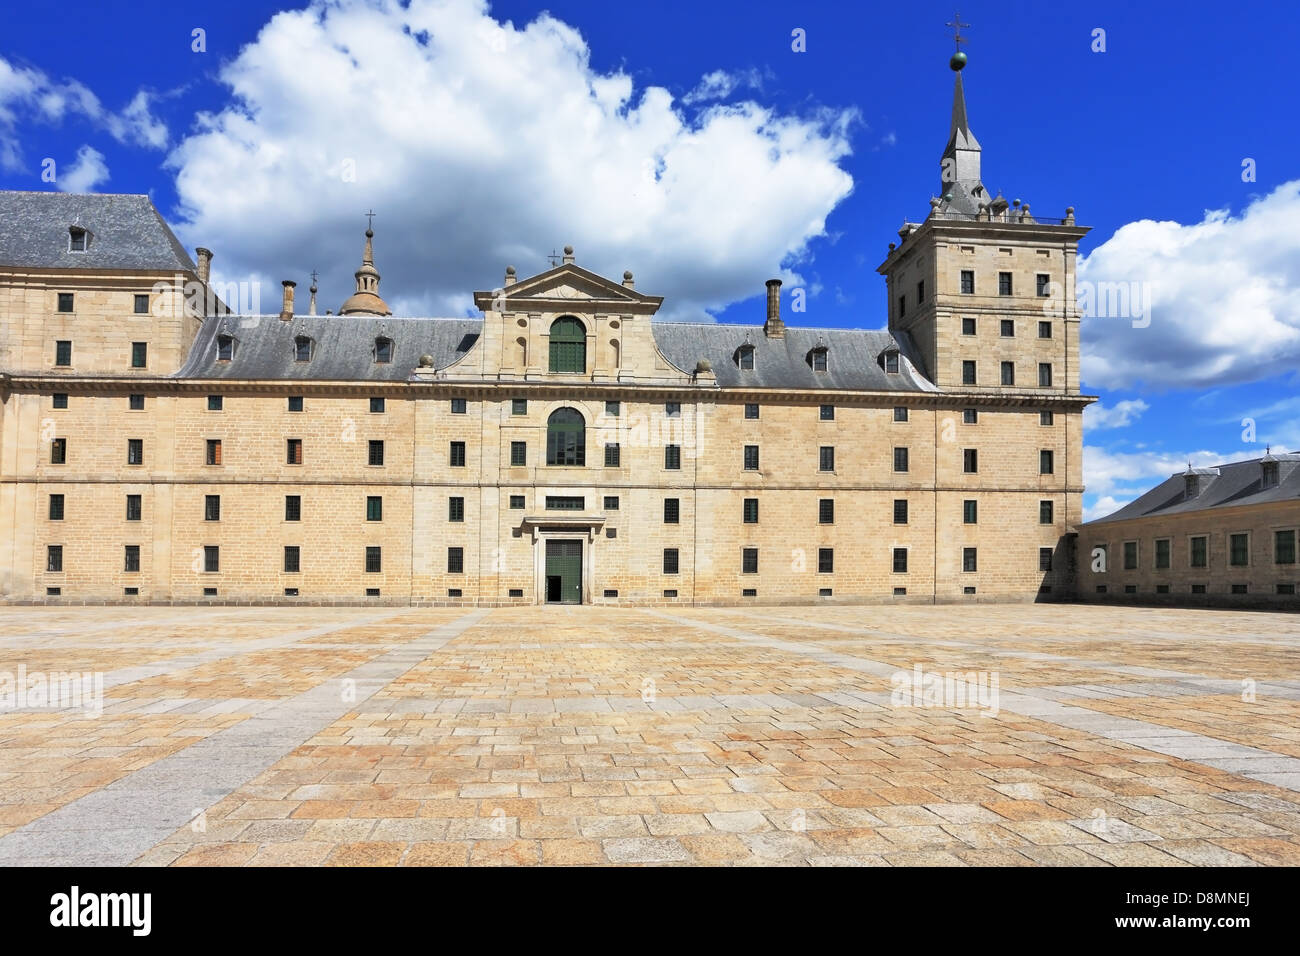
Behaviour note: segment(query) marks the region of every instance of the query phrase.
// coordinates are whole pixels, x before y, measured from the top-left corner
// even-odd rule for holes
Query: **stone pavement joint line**
[[[208,807],[242,786],[483,618],[488,610],[478,610],[459,618],[295,697],[277,703],[258,714],[151,764],[38,819],[0,839],[0,865],[84,865],[125,866]],[[340,684],[349,679],[355,682],[355,697],[344,701]]]

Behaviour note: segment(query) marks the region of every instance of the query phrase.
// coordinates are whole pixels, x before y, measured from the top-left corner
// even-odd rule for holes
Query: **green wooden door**
[[[552,603],[580,604],[582,600],[582,542],[575,540],[547,540],[546,545],[546,560],[545,569],[547,602]]]

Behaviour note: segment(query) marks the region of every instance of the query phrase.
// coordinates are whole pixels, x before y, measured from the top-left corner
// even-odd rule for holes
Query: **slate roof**
[[[1174,515],[1211,510],[1217,508],[1277,502],[1293,502],[1300,512],[1300,454],[1286,454],[1219,465],[1214,469],[1199,468],[1177,473],[1116,512],[1087,524],[1092,525],[1144,517]],[[1276,486],[1263,489],[1262,464],[1263,460],[1273,460],[1279,463],[1279,480]],[[1185,494],[1185,478],[1188,473],[1199,475],[1200,490],[1196,497],[1188,499]]]
[[[0,191],[0,266],[117,270],[194,271],[195,263],[146,195],[110,194],[80,194],[28,191]],[[90,241],[85,252],[69,251],[69,226],[80,225],[90,232]]]
[[[410,318],[343,316],[296,316],[288,323],[276,316],[230,316],[206,317],[186,363],[175,377],[234,380],[406,381],[424,353],[433,356],[435,369],[442,369],[461,359],[479,342],[482,319]],[[671,363],[689,375],[701,359],[709,360],[721,387],[903,391],[938,391],[912,366],[910,341],[897,342],[889,331],[786,329],[785,338],[766,338],[761,327],[706,324],[651,323],[657,345]],[[899,347],[902,357],[898,374],[886,374],[876,361],[881,351]],[[394,341],[392,362],[378,365],[373,359],[374,342],[381,335]],[[814,373],[807,357],[812,348],[825,345],[828,350],[828,371]],[[755,347],[755,369],[740,371],[735,360],[736,350],[747,343]],[[314,342],[311,362],[295,362],[295,338],[306,334]],[[236,339],[231,361],[217,361],[217,338],[226,333]]]

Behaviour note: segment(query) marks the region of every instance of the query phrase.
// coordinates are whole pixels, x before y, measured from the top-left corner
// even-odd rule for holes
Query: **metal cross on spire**
[[[376,214],[374,213],[372,208],[372,210],[366,213],[368,220],[368,229],[373,229],[373,218]]]
[[[311,274],[312,282],[313,287],[317,284],[318,276],[317,271],[314,268]]]
[[[947,23],[945,25],[954,29],[954,38],[957,50],[960,51],[960,45],[965,42],[969,42],[960,33],[960,29],[964,28],[970,28],[971,24],[961,22],[959,13],[955,13],[953,21]]]

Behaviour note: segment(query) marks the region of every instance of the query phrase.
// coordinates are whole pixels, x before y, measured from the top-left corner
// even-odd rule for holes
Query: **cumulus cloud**
[[[18,128],[23,121],[56,125],[71,117],[85,118],[93,126],[107,132],[120,143],[158,149],[166,148],[168,139],[167,127],[150,111],[154,95],[141,89],[121,111],[115,112],[106,108],[94,93],[75,79],[56,80],[37,68],[17,66],[0,56],[0,168],[15,170],[24,168]]]
[[[1141,416],[1150,406],[1144,401],[1139,399],[1121,401],[1110,407],[1098,402],[1086,407],[1083,414],[1083,422],[1085,430],[1099,430],[1120,428],[1125,427]]]
[[[687,105],[706,101],[726,99],[738,89],[744,88],[761,90],[763,77],[757,69],[730,72],[722,70],[713,71],[705,75],[697,86],[681,99]]]
[[[1202,450],[1187,453],[1141,449],[1132,451],[1114,450],[1094,445],[1085,445],[1083,451],[1084,479],[1088,492],[1106,495],[1114,493],[1117,489],[1134,497],[1175,473],[1185,470],[1190,463],[1192,467],[1211,467],[1218,464],[1257,457],[1263,453],[1263,448],[1248,449],[1225,453]]]
[[[1127,318],[1084,318],[1081,373],[1088,386],[1133,388],[1139,383],[1158,387],[1195,388],[1239,384],[1293,371],[1300,362],[1300,191],[1300,179],[1281,185],[1268,195],[1254,199],[1237,217],[1225,210],[1208,211],[1201,222],[1193,224],[1144,220],[1127,224],[1079,263],[1080,283],[1138,283],[1151,290],[1150,325],[1138,328]]]
[[[1132,498],[1118,499],[1112,496],[1105,496],[1097,499],[1091,506],[1086,506],[1083,510],[1083,520],[1087,522],[1108,516],[1131,502]]]
[[[318,0],[307,9],[278,13],[219,75],[234,97],[221,112],[204,116],[167,159],[176,176],[183,238],[215,250],[214,273],[219,279],[259,279],[276,289],[278,280],[322,272],[320,308],[336,307],[351,291],[367,208],[377,211],[375,249],[386,299],[398,314],[461,314],[471,308],[470,291],[498,286],[507,263],[525,276],[547,269],[546,254],[571,242],[579,265],[616,278],[632,268],[640,291],[666,296],[664,317],[699,319],[738,299],[762,295],[762,281],[775,273],[792,282],[832,209],[850,193],[853,179],[840,167],[857,113],[827,108],[800,116],[780,113],[753,102],[687,107],[660,86],[636,87],[627,73],[594,71],[579,31],[546,13],[523,26],[494,20],[480,0],[414,0],[408,5]]]
[[[109,180],[109,172],[104,155],[88,145],[82,145],[78,150],[74,162],[64,169],[56,171],[56,187],[63,192],[87,192],[95,190],[101,183]]]

